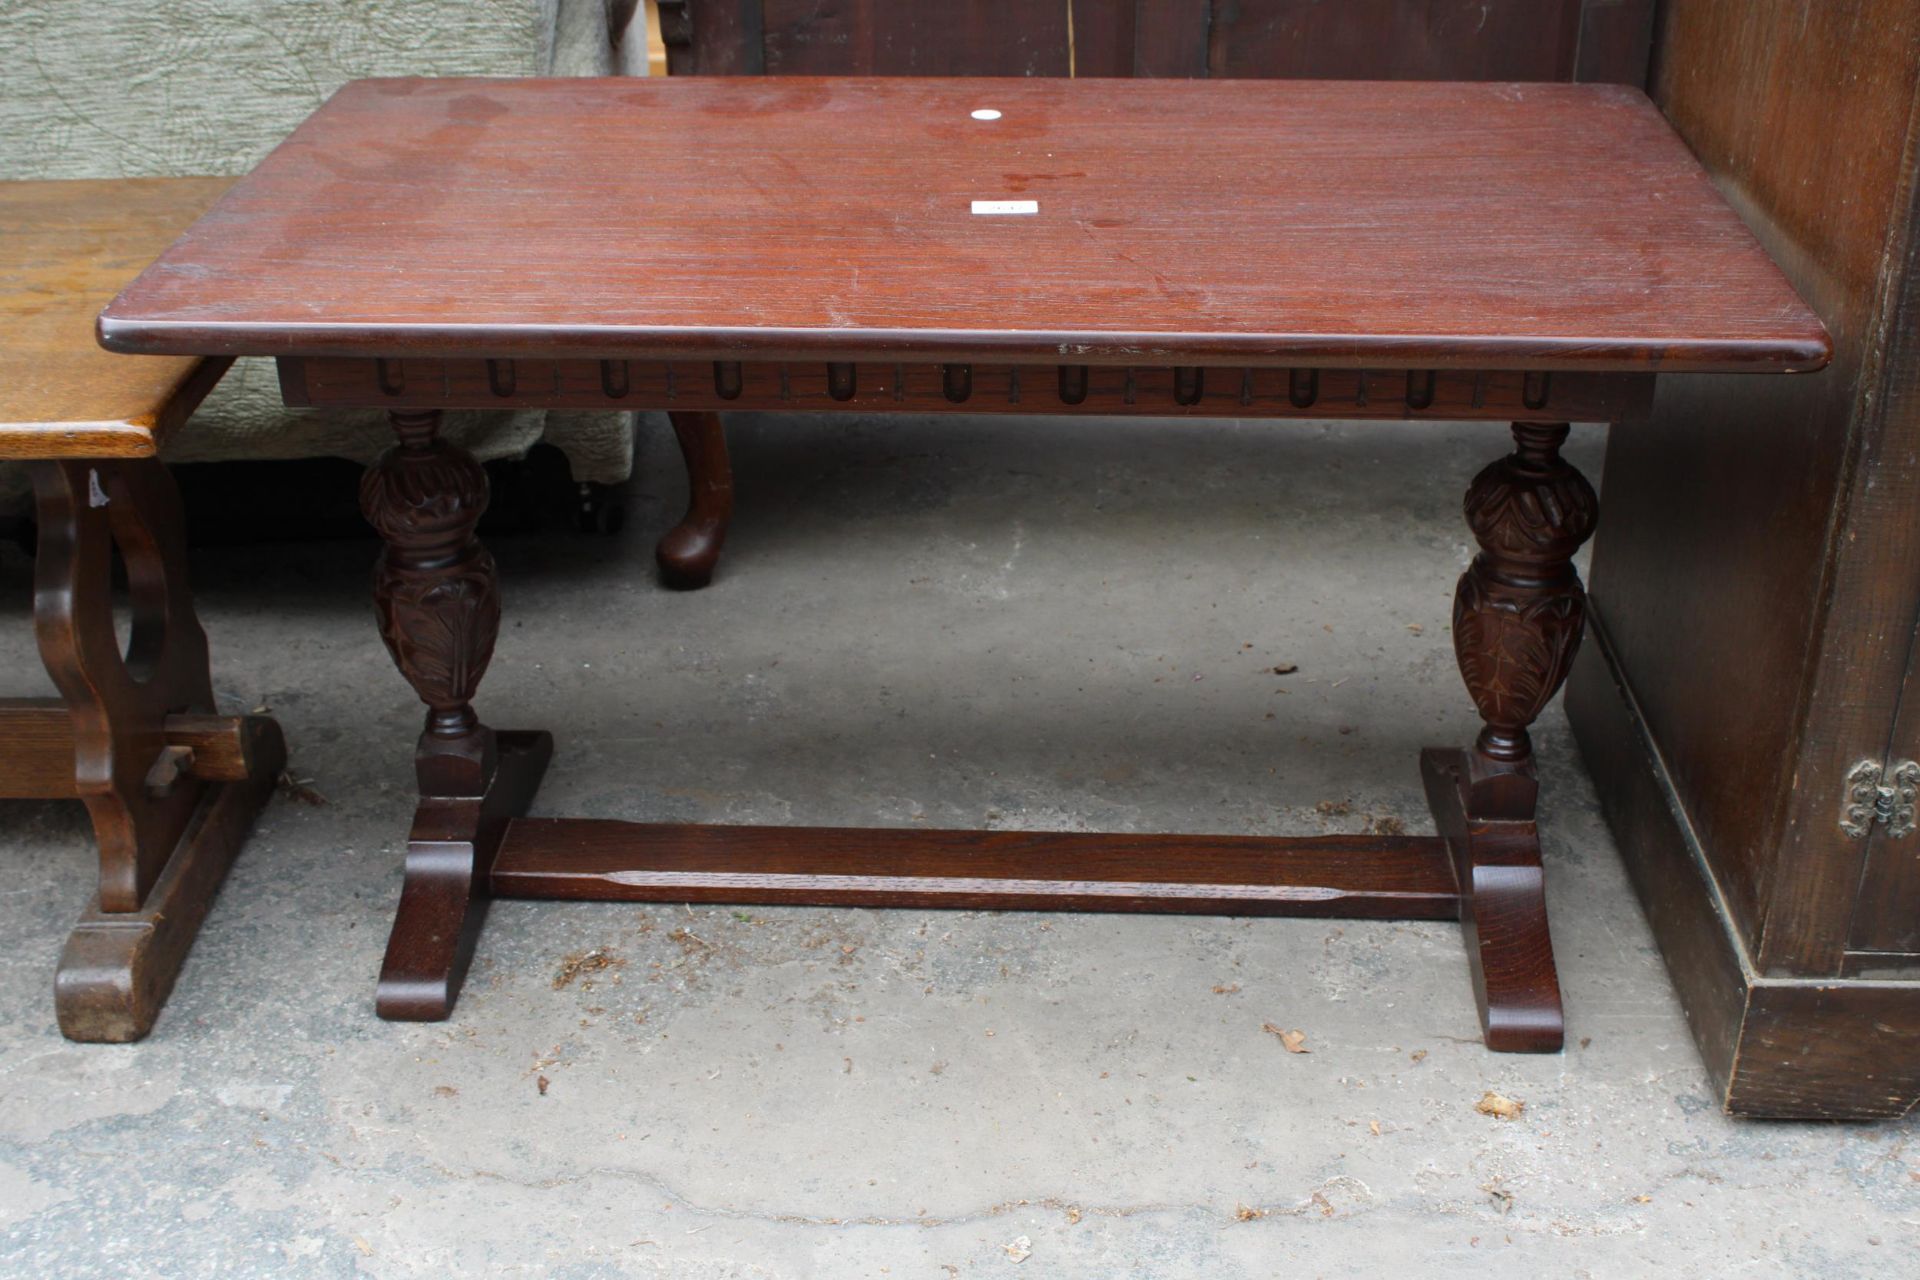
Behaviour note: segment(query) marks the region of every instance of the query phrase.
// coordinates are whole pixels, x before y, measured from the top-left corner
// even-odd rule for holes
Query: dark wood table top
[[[94,341],[94,316],[106,302],[232,184],[230,178],[161,178],[153,179],[0,182],[0,458],[150,456],[185,413],[169,413],[202,372],[202,360],[181,356],[127,360],[104,353]]]
[[[931,79],[389,79],[344,87],[100,315],[101,340],[114,351],[189,354],[788,359],[1001,359],[1102,364],[1313,364],[1333,367],[1772,371],[1816,369],[1829,357],[1826,334],[1645,95],[1612,85]],[[1036,214],[976,214],[973,201],[1036,200]]]

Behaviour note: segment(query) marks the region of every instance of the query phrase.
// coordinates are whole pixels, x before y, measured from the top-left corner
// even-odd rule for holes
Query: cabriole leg
[[[484,918],[487,876],[507,819],[525,812],[551,754],[551,739],[546,733],[497,734],[479,721],[471,702],[492,655],[501,615],[495,565],[474,534],[489,497],[485,473],[469,453],[439,438],[439,411],[390,414],[399,442],[368,470],[361,484],[361,509],[386,544],[375,570],[375,603],[380,632],[396,665],[429,709],[415,755],[419,800],[408,846],[403,891],[376,994],[378,1013],[389,1019],[438,1020],[450,1014]]]
[[[709,585],[724,543],[733,510],[733,480],[721,416],[710,412],[676,412],[668,414],[686,465],[690,501],[682,521],[662,537],[655,550],[663,583],[675,589],[691,590]]]
[[[1586,595],[1570,559],[1594,530],[1598,500],[1586,479],[1559,455],[1568,425],[1516,423],[1516,452],[1482,470],[1465,497],[1465,516],[1481,550],[1458,584],[1452,625],[1457,659],[1484,726],[1471,752],[1429,750],[1423,756],[1423,775],[1436,820],[1452,851],[1462,899],[1462,918],[1487,1045],[1506,1051],[1557,1051],[1564,1040],[1562,1006],[1548,928],[1535,820],[1537,780],[1528,730],[1565,681],[1583,631]]]

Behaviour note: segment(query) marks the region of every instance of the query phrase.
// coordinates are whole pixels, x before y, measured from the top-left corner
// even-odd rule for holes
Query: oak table
[[[1644,95],[1615,87],[1485,84],[877,79],[515,81],[391,79],[344,87],[100,315],[101,341],[121,352],[276,356],[288,404],[388,407],[399,442],[363,479],[362,507],[387,544],[374,583],[380,632],[428,711],[415,762],[420,797],[376,1006],[385,1017],[434,1020],[450,1013],[488,896],[1461,919],[1489,1047],[1552,1051],[1564,1036],[1534,820],[1537,783],[1527,728],[1561,686],[1582,631],[1584,594],[1570,560],[1596,522],[1595,491],[1558,453],[1571,421],[1633,422],[1646,416],[1659,370],[1788,374],[1826,362],[1828,338]],[[1489,419],[1510,423],[1516,448],[1473,480],[1464,513],[1481,550],[1458,584],[1453,633],[1461,670],[1485,726],[1471,749],[1426,750],[1420,766],[1438,835],[1275,838],[651,825],[524,816],[552,751],[548,733],[493,731],[472,709],[501,618],[494,565],[473,534],[488,495],[480,467],[436,433],[442,409],[487,406],[1183,415],[1247,418]]]
[[[99,893],[66,942],[54,983],[61,1031],[74,1040],[134,1041],[148,1032],[255,814],[271,793],[285,758],[279,728],[266,716],[215,716],[206,639],[189,595],[180,497],[156,452],[221,378],[231,360],[191,356],[114,358],[93,342],[94,317],[100,306],[231,184],[224,177],[0,183],[0,459],[32,462],[38,512],[34,615],[40,652],[62,700],[0,699],[0,798],[81,798],[92,816],[100,861]],[[129,625],[124,648],[115,628],[115,551],[124,565]]]

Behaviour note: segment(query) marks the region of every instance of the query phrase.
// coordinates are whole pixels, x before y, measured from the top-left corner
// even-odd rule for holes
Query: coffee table
[[[396,79],[346,86],[101,314],[101,340],[118,352],[276,356],[289,404],[387,406],[399,443],[364,477],[362,507],[386,543],[374,588],[381,634],[428,711],[415,762],[420,796],[376,1007],[392,1019],[448,1016],[489,896],[1462,919],[1487,1045],[1504,1051],[1558,1049],[1564,1022],[1543,897],[1530,726],[1561,685],[1582,632],[1585,595],[1570,560],[1598,518],[1594,489],[1558,453],[1571,421],[1630,423],[1645,416],[1659,373],[1806,373],[1829,359],[1827,335],[1643,94],[1609,86],[1267,82],[813,79],[518,81]],[[768,410],[1496,420],[1510,424],[1515,447],[1472,481],[1464,513],[1481,551],[1459,581],[1453,632],[1462,675],[1485,726],[1471,748],[1427,750],[1420,764],[1436,836],[1121,835],[657,825],[525,816],[552,749],[546,732],[494,732],[471,706],[493,650],[501,609],[494,564],[473,533],[488,496],[481,469],[436,433],[442,409],[489,406]]]
[[[255,814],[271,795],[285,757],[279,727],[265,715],[215,715],[207,643],[189,592],[180,497],[157,454],[232,363],[221,357],[115,358],[92,341],[98,308],[232,184],[227,178],[0,182],[0,459],[32,462],[38,513],[34,614],[40,651],[61,699],[0,699],[0,798],[81,798],[94,823],[100,867],[98,895],[68,938],[55,976],[55,1008],[62,1032],[75,1040],[128,1041],[148,1033]],[[129,626],[124,644],[115,625],[115,552],[124,564]]]

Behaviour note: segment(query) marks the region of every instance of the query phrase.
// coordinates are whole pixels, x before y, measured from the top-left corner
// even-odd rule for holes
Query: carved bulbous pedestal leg
[[[1594,531],[1598,501],[1587,479],[1559,456],[1568,425],[1516,423],[1513,428],[1517,450],[1476,475],[1465,500],[1465,516],[1481,550],[1458,583],[1453,620],[1454,647],[1464,680],[1485,724],[1471,752],[1429,750],[1423,756],[1423,771],[1437,824],[1452,849],[1476,991],[1489,1048],[1554,1052],[1564,1039],[1561,1004],[1546,915],[1535,816],[1537,783],[1528,728],[1552,700],[1569,673],[1585,622],[1585,593],[1570,558]]]
[[[470,454],[438,438],[439,412],[390,414],[399,443],[364,474],[360,494],[362,511],[386,544],[375,570],[375,604],[381,635],[396,665],[429,709],[415,756],[420,799],[407,851],[405,886],[380,977],[377,1005],[381,1017],[417,1020],[444,1019],[452,1008],[483,918],[487,876],[507,819],[525,812],[552,750],[547,734],[497,734],[479,721],[471,703],[492,656],[501,616],[496,569],[474,532],[489,500],[486,474]]]
[[[1569,673],[1584,627],[1585,593],[1571,560],[1592,533],[1597,519],[1597,496],[1584,476],[1558,456],[1568,432],[1567,425],[1515,424],[1516,452],[1484,469],[1471,484],[1465,504],[1466,519],[1482,549],[1457,587],[1453,626],[1456,653],[1467,687],[1485,723],[1475,747],[1476,782],[1486,801],[1474,811],[1486,816],[1530,817],[1533,809],[1531,725],[1558,691]],[[1493,780],[1523,778],[1527,785],[1493,785]]]
[[[709,585],[721,552],[733,511],[733,481],[721,415],[708,412],[675,412],[668,415],[685,462],[689,493],[688,509],[679,524],[662,537],[656,548],[656,560],[665,586],[688,591]]]

